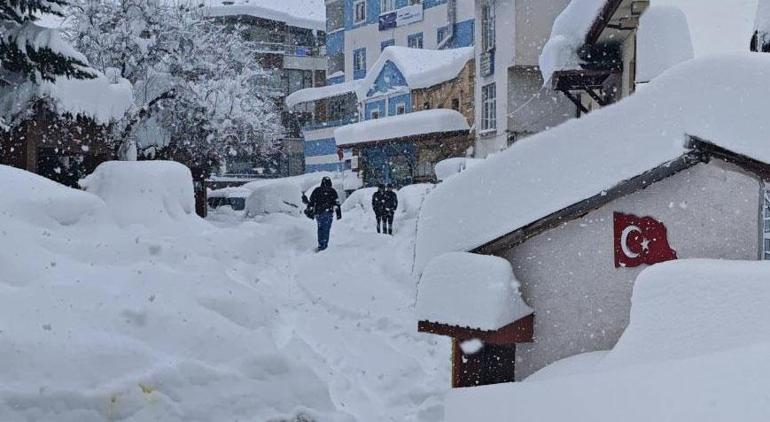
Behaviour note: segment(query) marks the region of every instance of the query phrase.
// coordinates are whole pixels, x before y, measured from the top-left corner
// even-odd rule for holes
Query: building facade
[[[363,79],[376,61],[384,48],[392,45],[416,48],[437,49],[468,47],[474,45],[475,23],[473,6],[469,1],[447,0],[326,0],[327,28],[327,51],[329,58],[329,84]]]
[[[269,159],[274,163],[268,166],[277,175],[286,176],[304,173],[304,160],[302,148],[298,148],[302,139],[302,128],[306,114],[292,112],[285,105],[286,97],[296,91],[325,85],[327,68],[325,22],[321,19],[303,19],[293,10],[281,10],[281,4],[275,4],[275,10],[266,10],[256,5],[251,6],[246,2],[224,1],[220,4],[211,6],[207,12],[217,23],[242,27],[244,37],[256,44],[255,58],[269,73],[269,79],[264,81],[269,87],[281,116],[281,132],[272,134],[264,134],[278,144],[280,151]],[[266,166],[264,162],[258,162],[257,157],[237,157],[227,163],[228,173],[249,175]],[[321,9],[313,13],[306,11],[308,15],[322,15],[323,10],[320,2],[308,2],[308,8],[316,4]]]
[[[475,93],[477,132],[477,138],[475,156],[482,158],[504,149],[516,140],[554,126],[575,115],[574,108],[568,101],[545,87],[538,67],[539,57],[548,38],[555,19],[569,2],[569,0],[542,1],[534,0],[474,0],[476,20],[476,48],[477,84]]]

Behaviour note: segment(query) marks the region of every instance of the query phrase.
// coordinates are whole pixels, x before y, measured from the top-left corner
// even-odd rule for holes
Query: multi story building
[[[459,48],[473,46],[475,36],[474,6],[468,1],[445,0],[326,0],[327,31],[326,42],[329,66],[327,82],[330,86],[318,89],[303,90],[287,98],[287,105],[309,120],[302,130],[305,143],[305,172],[356,168],[357,160],[349,148],[339,148],[334,137],[335,128],[361,120],[365,120],[361,100],[356,94],[362,81],[378,60],[383,50],[390,46],[396,46],[435,50]]]
[[[282,176],[304,173],[304,161],[301,132],[303,113],[291,113],[284,104],[288,95],[302,89],[326,85],[327,62],[325,45],[326,41],[324,5],[322,0],[217,0],[209,3],[207,14],[218,22],[231,25],[239,25],[244,28],[244,37],[258,45],[254,55],[264,68],[271,71],[268,82],[277,105],[281,111],[282,132],[273,134],[265,134],[276,141],[281,150],[276,156],[259,162],[253,157],[236,157],[228,163],[228,173],[250,174],[260,169],[265,169]]]
[[[477,137],[475,155],[482,158],[499,151],[521,138],[554,126],[575,115],[575,107],[563,96],[544,86],[539,66],[539,58],[549,36],[556,18],[568,4],[570,0],[475,0],[475,12],[477,16],[476,35],[476,52],[477,80],[475,98],[476,107]]]

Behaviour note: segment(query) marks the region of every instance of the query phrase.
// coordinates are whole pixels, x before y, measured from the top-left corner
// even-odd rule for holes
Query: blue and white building
[[[311,115],[310,122],[303,129],[305,144],[305,171],[339,170],[356,167],[356,159],[349,151],[339,150],[333,134],[335,128],[370,118],[372,106],[362,105],[356,94],[362,81],[378,60],[383,50],[390,46],[399,46],[435,50],[450,49],[473,46],[476,34],[473,1],[443,0],[326,0],[327,35],[326,40],[328,62],[327,87],[302,90],[286,99],[287,105],[296,112]],[[384,110],[373,116],[384,117],[402,110],[407,113],[416,108],[405,102],[403,109],[398,109],[397,101],[392,103],[393,110]],[[405,98],[410,97],[407,90]]]

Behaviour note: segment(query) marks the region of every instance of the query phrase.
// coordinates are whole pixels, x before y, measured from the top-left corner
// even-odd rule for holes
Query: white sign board
[[[422,21],[423,19],[423,4],[414,4],[416,5],[408,6],[404,7],[397,10],[396,25],[398,26],[402,26]]]

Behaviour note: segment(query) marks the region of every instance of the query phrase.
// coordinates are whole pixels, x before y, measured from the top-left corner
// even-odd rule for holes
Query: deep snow
[[[414,309],[417,282],[411,275],[415,221],[405,213],[397,216],[395,237],[374,234],[374,216],[354,207],[333,228],[330,250],[315,255],[315,225],[304,217],[270,215],[247,220],[236,214],[217,213],[210,222],[180,218],[152,220],[153,208],[132,210],[151,215],[137,216],[129,226],[118,225],[111,207],[122,203],[64,187],[22,171],[0,165],[2,185],[15,186],[0,204],[0,358],[0,412],[3,420],[70,421],[294,421],[301,414],[323,421],[440,421],[443,417],[442,397],[449,385],[448,341],[416,332]]]

